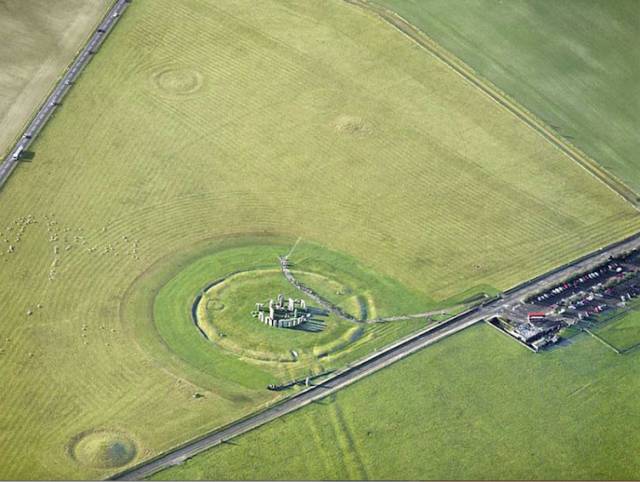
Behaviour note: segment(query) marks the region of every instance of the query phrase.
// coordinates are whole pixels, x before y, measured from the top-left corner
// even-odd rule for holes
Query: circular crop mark
[[[200,90],[204,83],[204,78],[202,74],[194,69],[173,67],[168,67],[156,72],[152,76],[154,83],[159,90],[165,93],[175,95],[190,95],[194,94]]]
[[[137,451],[136,446],[129,436],[121,432],[106,430],[93,430],[82,432],[73,438],[69,447],[69,451],[72,458],[81,464],[88,467],[105,469],[121,467],[129,463],[135,458]]]

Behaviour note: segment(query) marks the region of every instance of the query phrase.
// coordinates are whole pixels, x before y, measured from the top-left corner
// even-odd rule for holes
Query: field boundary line
[[[508,295],[521,289],[539,282],[553,275],[584,261],[586,261],[592,258],[598,253],[603,253],[619,247],[626,244],[640,239],[640,232],[639,231],[620,240],[588,253],[572,261],[570,261],[526,281],[518,284],[502,292],[503,296]]]
[[[619,355],[623,353],[622,352],[603,338],[586,328],[582,328],[582,331],[586,332],[588,334],[613,351]]]
[[[180,464],[199,453],[224,443],[228,440],[251,431],[282,416],[296,411],[368,376],[426,347],[482,321],[480,317],[464,320],[479,309],[476,307],[454,316],[437,324],[402,338],[382,349],[371,353],[358,361],[334,372],[322,382],[304,389],[288,397],[277,400],[245,416],[171,448],[151,458],[110,476],[105,480],[137,480],[151,475],[170,466]],[[377,362],[378,366],[368,367]]]
[[[633,190],[614,174],[607,170],[575,145],[567,140],[557,136],[550,127],[541,119],[503,91],[490,81],[482,77],[471,67],[439,44],[423,31],[415,26],[398,14],[368,0],[343,0],[347,3],[372,13],[390,25],[414,43],[441,61],[455,72],[540,135],[547,141],[601,182],[640,212],[640,195]]]
[[[495,330],[497,331],[511,340],[514,340],[524,347],[530,351],[534,353],[538,353],[533,348],[514,336],[511,335],[492,323],[487,319],[484,319],[485,324],[491,327]]]
[[[152,458],[144,460],[110,476],[108,480],[120,480],[141,479],[168,467],[179,464],[201,452],[219,445],[238,435],[248,432],[284,415],[295,411],[383,368],[451,335],[477,324],[497,314],[497,305],[501,302],[510,302],[528,297],[536,290],[557,280],[585,270],[602,262],[602,259],[617,253],[640,248],[640,232],[623,241],[611,244],[563,266],[560,270],[554,269],[544,275],[522,283],[510,291],[510,295],[493,298],[439,323],[410,334],[383,348],[375,350],[362,358],[333,373],[321,383],[298,392],[289,397],[275,401],[272,405],[265,406],[238,420],[166,450]]]

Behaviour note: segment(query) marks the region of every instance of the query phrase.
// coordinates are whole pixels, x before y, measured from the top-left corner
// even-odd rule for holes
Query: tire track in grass
[[[331,453],[327,448],[326,439],[318,426],[326,426],[326,419],[322,418],[320,422],[316,417],[322,417],[323,413],[317,414],[309,411],[305,411],[303,417],[308,434],[309,433],[313,441],[315,450],[319,455],[314,457],[316,460],[320,460],[323,467],[322,474],[327,474],[327,478],[331,478],[340,479],[340,473],[336,469],[337,464],[330,461],[335,461],[332,451]],[[343,475],[347,470],[343,470]]]
[[[335,437],[334,439],[339,447],[342,455],[341,460],[346,468],[346,472],[351,480],[369,480],[370,478],[353,435],[343,416],[338,400],[334,399],[328,406],[329,417],[331,422],[330,424],[333,429]]]

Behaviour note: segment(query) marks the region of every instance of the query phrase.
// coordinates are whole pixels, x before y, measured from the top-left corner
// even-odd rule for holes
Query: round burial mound
[[[71,455],[77,462],[88,467],[105,469],[121,467],[127,464],[135,458],[137,450],[133,441],[125,434],[119,432],[104,430],[93,431],[85,432],[76,437],[70,448]]]

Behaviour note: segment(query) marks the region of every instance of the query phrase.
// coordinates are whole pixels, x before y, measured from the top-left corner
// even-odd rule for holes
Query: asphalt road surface
[[[538,292],[543,291],[572,276],[589,270],[615,256],[636,248],[640,248],[640,233],[590,254],[572,263],[522,284],[501,297],[481,306],[455,316],[448,320],[437,325],[427,328],[373,354],[340,372],[336,372],[320,384],[312,386],[273,406],[194,441],[188,443],[160,456],[114,476],[111,480],[140,480],[158,471],[180,463],[201,452],[260,426],[322,398],[419,350],[477,323],[496,315]]]
[[[19,158],[28,148],[45,125],[68,92],[75,81],[102,44],[108,34],[113,28],[129,4],[129,0],[118,0],[109,11],[71,65],[64,74],[51,93],[29,124],[18,142],[0,165],[0,187],[4,184],[19,162]]]

